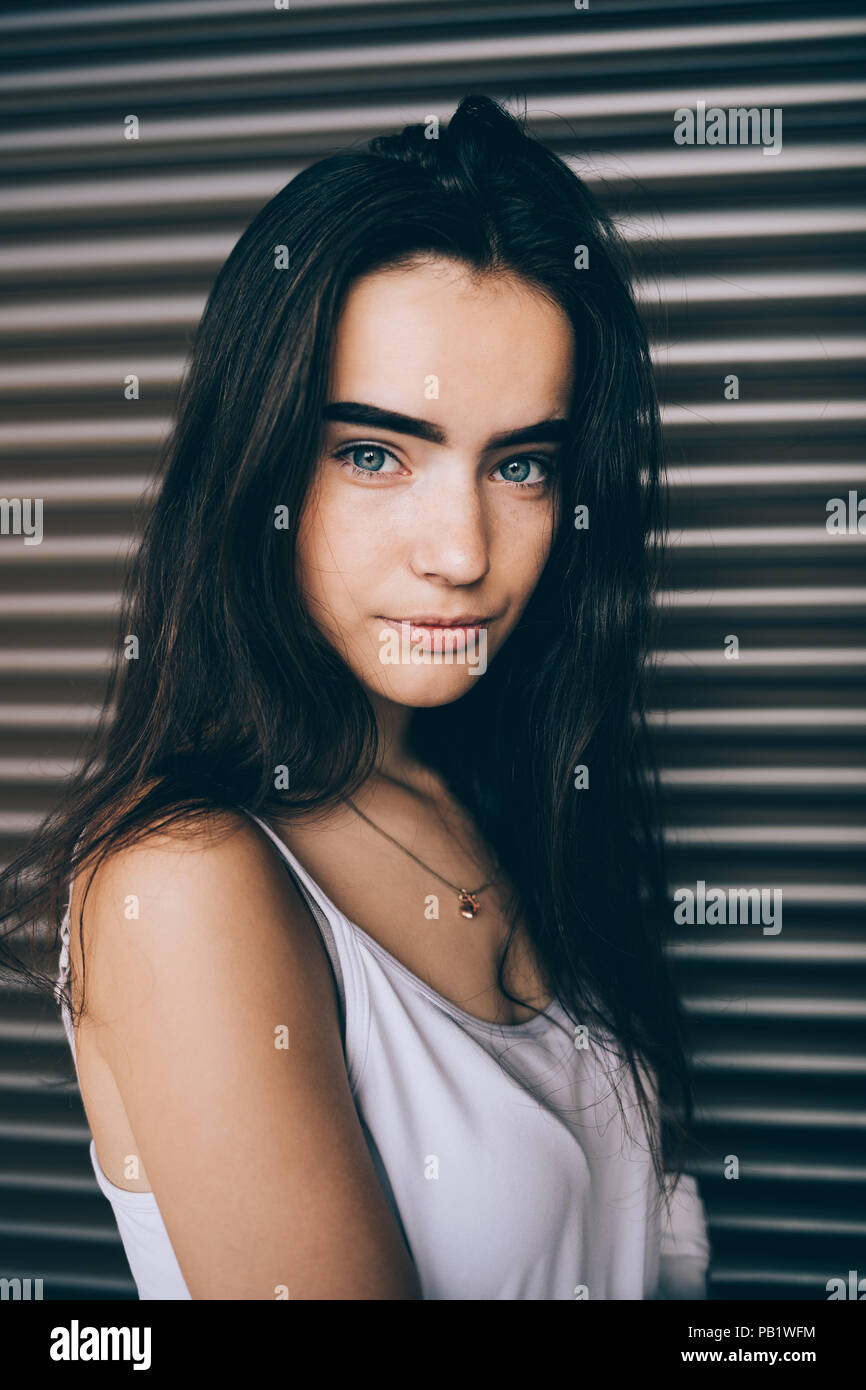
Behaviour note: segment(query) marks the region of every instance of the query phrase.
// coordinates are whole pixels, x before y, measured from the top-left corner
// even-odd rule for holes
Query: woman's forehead
[[[350,291],[339,323],[333,358],[331,400],[373,401],[395,411],[436,420],[446,428],[468,415],[477,416],[479,429],[503,431],[568,411],[573,377],[574,353],[572,325],[565,312],[524,282],[503,275],[480,281],[454,267],[424,266],[376,272],[356,282]]]

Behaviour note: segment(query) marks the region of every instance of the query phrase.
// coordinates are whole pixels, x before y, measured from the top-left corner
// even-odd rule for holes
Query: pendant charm
[[[474,918],[480,910],[480,906],[476,898],[468,892],[461,890],[458,899],[459,910],[462,915],[468,919]]]

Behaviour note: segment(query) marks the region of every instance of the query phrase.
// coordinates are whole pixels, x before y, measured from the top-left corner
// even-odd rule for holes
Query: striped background
[[[295,172],[323,154],[434,113],[445,121],[466,91],[527,102],[533,131],[571,161],[616,218],[635,251],[658,370],[670,470],[672,566],[659,600],[666,614],[652,712],[666,791],[674,886],[782,887],[785,923],[779,936],[748,926],[677,928],[670,947],[699,1042],[696,1070],[700,1115],[692,1161],[711,1217],[712,1297],[824,1299],[828,1277],[866,1270],[865,707],[864,537],[827,534],[826,501],[866,487],[863,390],[866,204],[863,190],[866,20],[861,5],[624,3],[522,3],[294,0],[286,13],[261,0],[166,0],[161,3],[6,5],[0,17],[0,497],[43,497],[46,539],[38,547],[0,536],[0,858],[8,863],[58,793],[100,703],[122,556],[138,534],[147,504],[144,493],[194,327],[215,273],[250,218]],[[58,1017],[27,994],[0,988],[0,1275],[44,1277],[46,1297],[135,1297],[110,1209],[96,1187],[87,1156],[88,1133]],[[783,108],[783,149],[675,147],[672,112],[697,103]],[[123,400],[126,374],[141,377],[140,401]],[[123,117],[140,117],[141,139],[123,140]],[[739,1181],[722,1178],[726,1155],[740,1157]],[[724,377],[739,376],[740,400],[724,400]],[[727,635],[740,637],[740,660],[724,659]]]

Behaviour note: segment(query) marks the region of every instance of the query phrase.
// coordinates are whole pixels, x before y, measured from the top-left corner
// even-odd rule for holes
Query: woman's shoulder
[[[82,940],[87,957],[87,998],[98,1013],[122,1000],[133,1008],[142,991],[156,983],[161,991],[201,987],[202,962],[240,987],[258,988],[264,964],[289,953],[297,985],[330,1011],[333,994],[330,971],[315,922],[274,843],[249,814],[238,808],[214,808],[165,816],[164,811],[138,825],[128,841],[109,846],[96,863],[86,864],[73,883],[70,917],[72,962],[80,962]]]
[[[72,920],[78,920],[75,908],[86,900],[89,909],[94,901],[110,896],[132,872],[141,881],[151,878],[175,882],[181,892],[184,884],[192,886],[201,873],[225,875],[237,870],[245,858],[263,855],[263,838],[256,824],[240,809],[209,807],[194,809],[165,807],[122,830],[123,819],[144,799],[142,793],[121,797],[90,823],[85,852],[77,867],[72,886]]]

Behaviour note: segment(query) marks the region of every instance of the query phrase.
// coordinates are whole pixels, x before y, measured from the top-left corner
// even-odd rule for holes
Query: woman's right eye
[[[399,467],[400,462],[393,453],[382,446],[368,443],[354,443],[342,447],[333,454],[334,458],[344,460],[350,467],[354,476],[367,477],[374,477],[382,473],[385,459],[391,458]],[[362,459],[361,465],[354,460],[353,455],[360,455]],[[393,476],[393,470],[389,470],[384,476]]]

